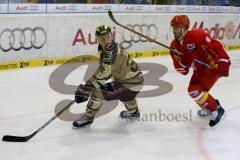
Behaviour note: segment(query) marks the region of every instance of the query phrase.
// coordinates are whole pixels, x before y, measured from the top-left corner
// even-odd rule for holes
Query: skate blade
[[[140,117],[136,117],[128,118],[124,118],[120,116],[119,117],[119,121],[127,121],[125,122],[134,121],[139,121]]]
[[[91,124],[81,127],[78,127],[72,126],[72,129],[79,129],[90,128],[91,126]]]

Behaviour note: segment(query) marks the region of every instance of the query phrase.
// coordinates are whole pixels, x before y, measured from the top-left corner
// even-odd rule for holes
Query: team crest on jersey
[[[196,47],[194,43],[190,43],[192,44],[187,44],[186,46],[188,50],[194,50]]]

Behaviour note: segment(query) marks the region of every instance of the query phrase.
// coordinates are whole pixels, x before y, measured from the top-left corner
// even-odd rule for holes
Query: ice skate
[[[140,113],[138,109],[136,111],[132,113],[127,110],[121,112],[120,114],[120,118],[125,119],[130,119],[131,120],[136,119],[140,117]]]
[[[79,119],[75,120],[72,125],[74,126],[72,127],[79,128],[89,126],[93,123],[94,118],[93,117],[89,117],[85,115],[87,114],[82,114]]]
[[[212,112],[211,119],[209,123],[209,126],[212,127],[213,127],[220,122],[220,121],[225,115],[224,116],[225,111],[220,104],[218,100],[216,100],[218,104],[218,108],[214,111]]]

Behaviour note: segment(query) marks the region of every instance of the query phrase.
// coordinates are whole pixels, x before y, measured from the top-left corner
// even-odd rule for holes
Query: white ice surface
[[[239,160],[240,136],[240,121],[239,117],[240,113],[240,51],[232,51],[231,57],[232,63],[230,77],[220,79],[213,88],[210,93],[215,97],[219,99],[222,105],[226,110],[227,116],[221,124],[214,129],[208,127],[208,120],[200,118],[196,115],[196,111],[199,109],[192,99],[188,96],[187,87],[190,76],[182,76],[174,71],[171,60],[169,56],[140,59],[136,59],[137,62],[149,62],[162,64],[168,68],[168,72],[160,78],[174,85],[173,90],[167,94],[156,97],[140,98],[138,100],[142,115],[158,114],[159,110],[163,113],[170,115],[184,114],[189,116],[187,120],[174,121],[164,120],[147,120],[142,119],[134,122],[128,122],[120,120],[118,116],[120,111],[125,108],[120,102],[115,110],[101,117],[95,119],[94,123],[90,128],[78,129],[72,129],[71,125],[71,121],[64,121],[57,119],[31,139],[30,141],[23,143],[12,143],[0,141],[0,159],[3,160],[130,160],[200,160]],[[49,87],[49,78],[51,74],[58,66],[53,66],[0,72],[0,94],[1,100],[0,105],[0,137],[7,134],[21,136],[27,136],[37,129],[54,115],[54,109],[57,103],[64,99],[72,99],[73,95],[60,94]],[[82,67],[72,72],[66,80],[67,84],[77,85],[84,80],[80,77],[85,74],[86,68]],[[71,106],[71,112],[76,114],[84,111],[87,103]],[[143,90],[151,90],[155,86],[145,86]]]

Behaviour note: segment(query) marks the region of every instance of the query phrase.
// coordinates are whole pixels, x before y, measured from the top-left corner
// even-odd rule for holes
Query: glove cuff
[[[231,63],[229,59],[221,58],[217,61],[220,62]]]
[[[86,87],[95,88],[96,88],[90,80],[88,80],[85,84]]]

